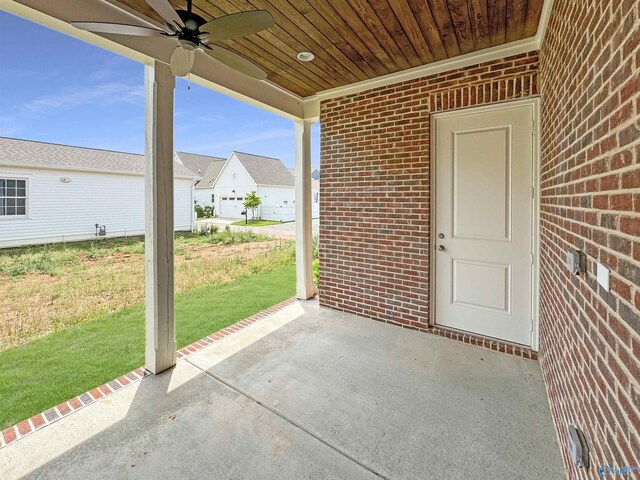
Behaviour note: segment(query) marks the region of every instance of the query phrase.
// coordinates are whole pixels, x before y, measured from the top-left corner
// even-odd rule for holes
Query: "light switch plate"
[[[609,287],[609,281],[610,271],[607,267],[600,263],[597,263],[597,281],[602,287],[604,289],[608,292],[610,288]]]

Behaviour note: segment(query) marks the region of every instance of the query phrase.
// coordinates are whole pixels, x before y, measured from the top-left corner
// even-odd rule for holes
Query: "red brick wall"
[[[561,444],[566,446],[566,425],[574,424],[584,431],[592,451],[590,471],[579,471],[565,459],[570,478],[599,478],[598,470],[602,465],[617,466],[640,465],[640,163],[640,52],[638,46],[640,35],[640,4],[637,0],[621,1],[581,0],[577,1],[556,1],[540,55],[542,107],[541,116],[542,257],[541,268],[541,336],[540,359]],[[572,246],[584,251],[588,260],[588,272],[578,277],[569,274],[564,264],[565,250]],[[611,292],[605,292],[595,281],[595,266],[598,260],[611,269]]]
[[[430,113],[524,97],[537,93],[538,53],[529,53],[322,102],[321,107],[321,207],[320,223],[321,305],[420,330],[427,329],[429,316],[430,190],[429,180],[430,150]]]

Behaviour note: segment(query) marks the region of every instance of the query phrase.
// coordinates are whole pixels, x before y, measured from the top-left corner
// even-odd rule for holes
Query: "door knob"
[[[445,249],[446,248],[442,245],[440,245],[437,247],[438,251],[444,251]]]

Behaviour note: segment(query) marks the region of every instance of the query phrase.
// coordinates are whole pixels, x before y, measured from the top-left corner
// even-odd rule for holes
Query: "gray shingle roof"
[[[255,182],[260,185],[295,187],[295,182],[294,177],[290,171],[284,165],[281,160],[274,158],[250,154],[235,151],[233,152],[246,169]]]
[[[0,165],[43,167],[119,173],[131,173],[144,175],[145,155],[64,145],[41,142],[0,137]],[[177,162],[174,162],[174,176],[179,177],[193,178],[197,176],[187,168]]]
[[[186,167],[199,177],[203,177],[204,173],[212,162],[218,162],[222,163],[227,159],[219,157],[215,157],[185,152],[176,152],[177,156],[184,166]]]
[[[202,177],[196,185],[195,189],[205,189],[213,187],[213,183],[222,169],[226,161],[225,159],[220,158],[219,161],[212,161],[206,169]]]

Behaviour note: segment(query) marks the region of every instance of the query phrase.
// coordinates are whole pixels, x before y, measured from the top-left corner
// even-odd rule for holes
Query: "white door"
[[[244,211],[243,201],[244,202],[243,197],[237,197],[221,197],[220,202],[220,212],[219,216],[225,218],[243,218],[242,212]]]
[[[433,244],[435,248],[435,324],[531,346],[532,333],[533,202],[533,144],[534,104],[499,104],[489,109],[483,107],[434,117],[435,135],[435,223]]]

